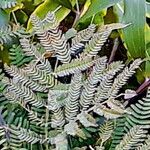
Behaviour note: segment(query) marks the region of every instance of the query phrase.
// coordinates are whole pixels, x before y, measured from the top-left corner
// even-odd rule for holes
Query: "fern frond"
[[[90,106],[88,105],[92,104],[94,97],[94,93],[96,89],[96,86],[99,80],[99,74],[101,74],[105,68],[106,67],[106,63],[107,59],[106,57],[101,57],[101,58],[97,60],[94,67],[93,66],[93,70],[92,72],[89,76],[86,82],[85,83],[84,88],[81,94],[80,103],[83,108],[83,110],[85,110]]]
[[[110,150],[114,150],[116,146],[117,145],[118,145],[123,138],[124,134],[124,130],[125,132],[124,128],[126,120],[125,116],[120,116],[122,117],[117,118],[115,125],[116,123],[116,125],[113,131],[112,136],[112,141],[110,146]]]
[[[13,81],[14,79],[17,83],[18,82],[24,86],[25,86],[35,91],[39,91],[42,92],[46,91],[46,87],[37,83],[38,82],[34,82],[27,77],[25,76],[24,72],[20,69],[16,68],[18,67],[12,66],[10,67],[6,64],[4,64],[5,70],[8,74],[9,72],[9,75],[13,76]]]
[[[31,19],[34,25],[37,30],[36,32],[39,38],[41,43],[45,49],[46,50],[51,51],[55,51],[55,55],[58,59],[59,60],[63,63],[67,63],[69,62],[71,58],[70,53],[70,49],[68,49],[67,41],[66,41],[65,37],[62,33],[58,28],[58,25],[53,27],[53,28],[49,26],[49,28],[47,29],[43,28],[44,26],[42,22],[39,18],[34,15],[32,15]],[[46,19],[44,21],[48,22],[48,24],[51,23],[56,22],[55,14],[50,12],[47,15]],[[42,29],[42,30],[40,29],[41,27]]]
[[[68,99],[67,97],[65,108],[65,113],[66,119],[67,121],[74,120],[76,116],[79,109],[79,105],[78,98],[80,97],[81,89],[82,83],[81,85],[82,74],[80,73],[76,74],[74,74],[73,78],[72,76],[72,80],[69,90]]]
[[[125,26],[124,24],[120,24],[116,23],[117,24],[105,25],[100,29],[99,28],[99,32],[95,33],[92,38],[89,42],[90,43],[86,44],[84,52],[84,54],[90,57],[96,56],[97,54],[101,49],[104,44],[108,38],[110,34],[113,31],[111,30],[122,28],[126,27]]]
[[[150,123],[149,119],[150,115],[149,112],[150,114],[150,87],[147,92],[146,98],[142,98],[144,99],[138,101],[135,105],[132,104],[129,109],[129,111],[132,113],[127,116],[126,127],[126,131],[127,131],[132,127],[136,125],[143,125],[143,128],[149,129],[149,125]]]
[[[126,84],[127,80],[134,74],[136,69],[139,68],[140,65],[143,61],[139,58],[140,59],[136,59],[130,66],[131,67],[125,67],[125,68],[122,73],[119,74],[115,79],[110,89],[108,94],[110,98],[111,99],[115,98],[119,91],[122,86]]]
[[[114,62],[107,66],[107,67],[103,72],[103,73],[99,75],[100,84],[97,88],[97,92],[95,96],[95,102],[97,102],[98,103],[103,101],[109,98],[109,94],[108,93],[113,83],[112,84],[113,80],[113,79],[115,75],[118,71],[122,70],[124,66],[121,61],[116,61],[118,62]]]
[[[84,47],[85,43],[85,42],[89,41],[89,40],[93,35],[94,32],[96,28],[94,24],[93,24],[88,27],[88,28],[77,33],[76,35],[72,40],[70,51],[73,53],[74,53],[79,49]]]
[[[100,104],[96,104],[94,107],[93,111],[98,114],[98,115],[103,116],[108,119],[115,119],[122,116],[124,114],[128,112],[123,108],[121,108],[121,107],[114,104],[113,103],[113,107],[108,108],[104,105]]]
[[[20,43],[23,49],[22,49],[25,54],[25,55],[30,56],[34,56],[36,59],[38,63],[39,60],[40,64],[37,65],[38,68],[42,70],[44,69],[47,73],[50,73],[51,71],[51,66],[47,59],[44,58],[42,54],[38,51],[36,46],[32,44],[30,44],[30,41],[28,39],[24,38],[25,39],[20,39]]]
[[[44,139],[46,138],[42,135],[37,134],[31,131],[32,130],[27,130],[23,128],[19,128],[21,129],[18,129],[18,131],[12,131],[17,134],[18,139],[19,139],[23,142],[24,141],[29,143],[34,144],[38,142],[41,144],[45,143],[46,142],[50,143],[50,139]]]
[[[54,76],[53,78],[52,74],[49,74],[45,71],[40,69],[39,66],[36,65],[36,67],[34,62],[33,62],[29,64],[23,69],[24,71],[25,73],[26,71],[26,75],[34,81],[38,81],[39,83],[43,85],[47,85],[47,87],[53,87],[54,85]]]
[[[0,136],[0,140],[1,150],[6,150],[10,149],[13,150],[21,148],[22,144],[21,141],[19,141],[16,134],[12,132],[11,133],[12,129],[11,131],[10,128],[5,125],[2,126],[1,124],[0,129],[0,134],[1,132]]]
[[[145,139],[145,143],[138,147],[136,150],[150,150],[150,135],[148,135],[146,141]]]
[[[14,46],[10,49],[9,50],[9,54],[10,56],[9,57],[11,61],[12,66],[13,65],[17,65],[15,66],[19,67],[25,64],[25,63],[29,63],[33,58],[34,57],[30,56],[29,57],[24,54],[20,46],[12,45]]]
[[[12,80],[9,81],[9,80],[5,78],[5,79],[2,80],[3,83],[7,85],[6,92],[6,94],[9,94],[5,96],[9,96],[8,95],[10,96],[13,95],[15,96],[11,98],[12,97],[8,97],[10,98],[13,100],[14,97],[14,101],[15,100],[21,98],[26,102],[24,103],[29,103],[33,105],[34,106],[41,107],[45,104],[40,100],[39,101],[37,97],[33,92],[33,91],[26,87],[22,85],[20,85],[16,83]]]
[[[85,59],[81,58],[78,58],[73,60],[68,64],[64,64],[60,66],[57,66],[59,67],[55,70],[54,74],[57,78],[58,75],[60,77],[76,73],[76,72],[80,72],[85,70],[95,64],[98,60],[99,59],[94,60],[90,60],[92,59],[86,57]]]
[[[42,19],[43,26],[44,24],[44,29],[47,30],[45,29],[49,30],[52,30],[57,28],[58,26],[59,25],[54,12],[48,12],[45,18],[44,19],[43,21]]]
[[[57,101],[57,98],[55,94],[50,90],[49,89],[48,98],[48,103],[47,108],[52,111],[51,126],[54,128],[58,127],[62,127],[64,125],[65,121],[63,112],[61,108],[61,107]]]
[[[12,26],[4,26],[0,28],[0,43],[3,44],[8,42],[6,41],[11,41],[12,37],[13,37],[17,36],[12,32],[11,27]]]
[[[100,130],[99,136],[100,134],[100,139],[102,140],[101,143],[101,145],[110,138],[114,128],[114,125],[112,121],[106,121],[105,123],[101,125],[99,130]]]
[[[16,6],[17,2],[16,0],[1,0],[0,7],[0,8],[7,9],[5,8],[10,8]]]
[[[143,130],[142,127],[143,126],[135,126],[133,127],[132,127],[128,133],[124,136],[122,141],[121,141],[119,145],[116,146],[115,150],[120,150],[124,149],[125,150],[134,149],[138,146],[142,144],[140,143],[145,140],[147,131]]]
[[[41,44],[42,44],[46,51],[53,51],[51,41],[51,36],[49,32],[44,30],[43,27],[43,23],[42,22],[36,15],[32,14],[31,17],[31,21],[34,26],[35,33],[37,34],[38,38],[39,39]]]

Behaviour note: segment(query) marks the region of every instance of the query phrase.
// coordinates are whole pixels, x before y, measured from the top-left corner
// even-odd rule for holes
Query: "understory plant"
[[[0,140],[1,149],[4,150],[10,149],[15,150],[27,149],[28,150],[47,150],[51,149],[62,150],[80,150],[90,148],[90,149],[103,150],[107,149],[114,150],[127,150],[131,149],[144,150],[149,150],[149,133],[148,133],[150,121],[149,122],[150,102],[150,91],[149,89],[146,97],[127,107],[126,108],[127,101],[120,96],[127,93],[121,94],[122,88],[139,67],[143,61],[139,58],[127,65],[120,61],[109,62],[107,56],[100,56],[99,52],[113,30],[125,28],[126,24],[115,23],[98,27],[92,23],[87,29],[77,32],[72,32],[71,30],[64,34],[61,31],[54,12],[49,12],[42,21],[37,15],[32,15],[31,19],[33,26],[33,32],[22,35],[19,33],[14,36],[18,36],[20,44],[12,47],[9,52],[11,61],[11,65],[5,64],[0,76]]]

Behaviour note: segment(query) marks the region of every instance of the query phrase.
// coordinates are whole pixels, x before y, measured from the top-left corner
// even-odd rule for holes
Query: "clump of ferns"
[[[0,135],[3,139],[1,141],[1,145],[3,145],[3,149],[17,149],[21,148],[34,149],[50,149],[62,150],[73,149],[72,142],[73,137],[79,138],[79,141],[85,140],[93,136],[89,133],[99,132],[97,144],[97,149],[104,149],[105,142],[110,138],[115,126],[116,119],[130,113],[126,110],[123,104],[119,99],[119,90],[126,84],[128,79],[132,76],[143,61],[139,58],[132,62],[129,66],[125,66],[122,61],[113,62],[109,64],[106,56],[100,57],[97,55],[103,45],[113,30],[126,27],[126,25],[118,23],[103,26],[98,29],[93,23],[86,29],[72,35],[70,39],[58,28],[59,25],[55,16],[54,12],[49,12],[43,20],[34,15],[31,16],[31,20],[33,24],[33,29],[36,35],[39,40],[39,44],[33,44],[29,38],[21,38],[20,41],[22,55],[27,56],[18,61],[18,62],[24,64],[18,67],[16,61],[13,57],[12,63],[15,60],[15,65],[4,65],[5,70],[10,76],[9,78],[2,74],[1,75],[1,91],[0,99],[1,103],[0,126]],[[59,76],[63,78],[71,74],[71,80],[70,84],[62,83],[58,80]],[[44,57],[47,55],[56,58],[56,62],[55,67],[52,67],[48,59]],[[141,133],[142,127],[138,126],[130,130],[136,132]],[[39,45],[46,50],[42,53],[38,49]],[[32,57],[26,65],[24,59],[28,57]],[[78,49],[82,49],[82,53],[78,54]],[[127,136],[132,136],[129,132]],[[125,143],[121,143],[120,148]],[[73,59],[72,55],[77,57]],[[98,118],[102,118],[103,122]]]

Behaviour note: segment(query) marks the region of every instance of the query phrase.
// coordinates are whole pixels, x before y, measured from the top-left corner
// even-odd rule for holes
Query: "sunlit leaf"
[[[83,21],[88,18],[96,14],[100,11],[111,6],[112,6],[122,0],[104,0],[106,1],[102,0],[92,0],[91,3],[91,5],[90,5],[88,10],[85,14],[80,20],[81,21]]]
[[[72,9],[72,5],[70,1],[71,0],[53,0],[56,2],[65,7],[69,9]]]
[[[45,2],[40,5],[36,8],[32,14],[35,14],[42,19],[44,18],[46,14],[50,11],[55,11],[60,5],[59,3],[55,2],[52,0],[45,0]],[[60,9],[56,11],[56,14],[55,12],[58,22],[60,22],[69,14],[71,10],[67,8],[63,7],[60,8]],[[32,27],[31,20],[29,19],[27,27],[27,30],[30,30]],[[75,5],[75,0],[73,0],[71,1],[72,5]]]
[[[145,56],[145,48],[146,50],[145,43],[145,20],[146,22],[145,15],[145,1],[141,0],[125,0],[124,2],[125,8],[122,22],[126,24],[129,23],[131,23],[131,25],[127,28],[123,30],[123,36],[129,52],[132,58],[137,58],[139,57],[144,58]]]

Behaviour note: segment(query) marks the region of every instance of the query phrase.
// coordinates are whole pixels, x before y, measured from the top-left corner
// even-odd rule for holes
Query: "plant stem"
[[[76,12],[75,10],[76,16],[74,22],[72,26],[73,27],[75,27],[77,22],[80,17],[80,13],[78,0],[76,0]]]
[[[117,50],[119,45],[119,41],[117,37],[114,41],[114,45],[109,59],[108,64],[109,64],[113,61]]]
[[[49,138],[48,137],[48,123],[49,115],[49,111],[46,107],[46,113],[45,120],[46,124],[45,129],[45,139]],[[49,150],[48,143],[46,143],[46,150]]]
[[[18,22],[15,14],[13,10],[12,13],[14,20],[16,24],[17,26],[18,24]]]

